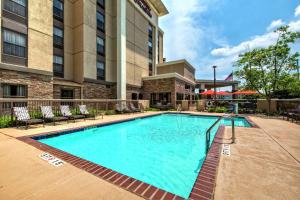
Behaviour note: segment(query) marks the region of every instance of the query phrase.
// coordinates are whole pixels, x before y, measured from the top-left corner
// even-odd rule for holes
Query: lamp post
[[[214,74],[214,103],[216,107],[216,70],[217,66],[213,66]]]

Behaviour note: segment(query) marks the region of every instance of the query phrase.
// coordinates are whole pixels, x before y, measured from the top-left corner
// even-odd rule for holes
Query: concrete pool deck
[[[267,119],[256,117],[250,117],[260,128],[236,128],[236,144],[231,145],[231,157],[226,157],[222,156],[220,161],[215,192],[215,199],[297,199],[300,195],[300,126],[286,121],[275,119]],[[103,120],[93,120],[81,121],[74,123],[63,123],[57,126],[47,125],[45,129],[40,126],[27,130],[23,130],[12,128],[4,129],[0,129],[0,199],[140,199],[142,198],[94,176],[67,163],[62,166],[57,168],[50,165],[38,157],[43,152],[33,147],[14,138],[18,137],[72,128],[95,124],[103,122],[108,122],[140,116],[150,115],[154,112],[148,113],[129,115],[105,116]],[[223,143],[230,143],[231,133],[230,127],[226,129]]]

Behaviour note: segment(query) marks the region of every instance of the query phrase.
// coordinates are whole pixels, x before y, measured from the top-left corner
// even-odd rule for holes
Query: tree
[[[274,31],[278,37],[276,43],[265,48],[258,48],[240,55],[238,61],[234,64],[237,68],[235,75],[240,79],[244,80],[243,85],[244,88],[255,90],[260,94],[266,98],[268,102],[268,111],[270,111],[271,100],[276,92],[280,90],[286,86],[287,80],[291,86],[299,86],[299,84],[290,83],[290,81],[295,81],[296,79],[292,77],[291,72],[299,67],[297,65],[297,61],[300,55],[299,52],[291,53],[291,49],[290,45],[296,42],[300,37],[300,32],[290,32],[288,26],[283,26]],[[296,91],[300,89],[300,88],[295,88]]]

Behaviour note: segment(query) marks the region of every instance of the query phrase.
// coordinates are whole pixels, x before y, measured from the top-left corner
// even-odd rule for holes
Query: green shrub
[[[211,113],[216,111],[217,110],[213,107],[209,108],[208,107],[208,112],[210,112]]]
[[[215,112],[220,113],[226,113],[227,111],[226,107],[217,107],[215,110]]]
[[[176,109],[172,108],[170,109],[167,110],[169,111],[178,111]]]
[[[145,111],[160,111],[160,109],[156,108],[149,108],[145,109]]]
[[[5,128],[13,126],[13,120],[12,122],[10,116],[4,116],[0,118],[0,128]]]
[[[116,111],[114,110],[107,110],[106,112],[105,110],[105,115],[116,115]]]

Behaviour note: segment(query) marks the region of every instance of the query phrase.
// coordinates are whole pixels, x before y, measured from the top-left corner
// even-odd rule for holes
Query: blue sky
[[[196,77],[200,79],[212,79],[213,75],[211,65],[217,65],[217,79],[225,79],[233,70],[232,64],[236,60],[238,55],[250,49],[268,46],[276,40],[276,36],[272,31],[277,27],[284,24],[289,24],[294,31],[300,31],[300,0],[194,0],[162,0],[168,9],[170,14],[160,19],[160,27],[165,31],[164,55],[168,61],[186,58],[196,69]],[[300,41],[299,40],[293,49],[295,51],[300,51]]]

